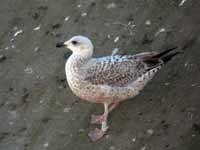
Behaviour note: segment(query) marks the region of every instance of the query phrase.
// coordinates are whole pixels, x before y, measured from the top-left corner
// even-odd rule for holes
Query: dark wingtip
[[[60,48],[65,46],[64,43],[65,42],[58,42],[56,45],[57,48]]]
[[[163,51],[154,56],[154,57],[159,58],[172,51],[178,48],[177,46],[170,48]]]
[[[166,63],[169,61],[175,56],[182,53],[181,51],[177,51],[177,52],[172,53],[162,57],[161,58],[165,64]]]

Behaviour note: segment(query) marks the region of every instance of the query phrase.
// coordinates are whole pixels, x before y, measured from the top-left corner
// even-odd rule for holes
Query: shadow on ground
[[[200,136],[200,91],[200,35],[200,0],[189,0],[181,5],[181,0],[122,0],[108,0],[84,0],[62,0],[58,1],[48,0],[16,0],[18,1],[8,0],[0,3],[0,17],[1,21],[0,30],[0,144],[0,150],[76,150],[80,149],[97,150],[131,150],[135,149],[148,150],[199,150]],[[173,46],[177,46],[185,52],[165,66],[139,96],[123,103],[112,113],[109,119],[110,130],[105,138],[95,143],[91,143],[87,137],[87,133],[91,127],[89,121],[91,113],[98,113],[102,111],[100,106],[82,101],[71,93],[66,82],[64,70],[64,66],[68,53],[64,50],[55,49],[56,42],[78,34],[86,35],[95,42],[95,56],[109,55],[113,49],[119,48],[121,53],[134,53],[154,50],[158,51]]]

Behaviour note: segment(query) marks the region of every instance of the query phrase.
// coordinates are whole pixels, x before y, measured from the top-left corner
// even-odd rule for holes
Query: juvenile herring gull
[[[98,116],[93,114],[91,117],[91,124],[101,124],[101,129],[96,128],[96,129],[91,131],[88,135],[93,142],[101,138],[105,134],[108,129],[107,121],[108,115],[121,101],[135,97],[143,88],[153,77],[163,65],[179,52],[172,52],[175,48],[168,49],[162,52],[147,52],[134,55],[116,55],[108,56],[97,58],[92,58],[93,54],[93,45],[91,41],[87,37],[81,36],[74,36],[68,41],[57,44],[57,47],[64,47],[69,49],[73,52],[67,61],[65,66],[65,70],[67,78],[68,83],[70,87],[74,94],[81,98],[90,102],[99,103],[104,104],[104,113]]]

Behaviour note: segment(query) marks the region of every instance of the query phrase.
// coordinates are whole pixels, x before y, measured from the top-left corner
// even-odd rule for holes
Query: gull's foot
[[[107,130],[106,128],[106,130],[102,130],[97,128],[95,128],[95,130],[90,131],[88,134],[89,137],[92,142],[94,142],[102,138],[105,134]]]
[[[91,124],[102,124],[103,120],[104,122],[105,120],[106,119],[104,114],[102,115],[91,115]]]

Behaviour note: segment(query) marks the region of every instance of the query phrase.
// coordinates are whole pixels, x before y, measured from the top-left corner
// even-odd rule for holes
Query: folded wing
[[[106,57],[93,59],[89,64],[89,66],[87,63],[86,73],[84,79],[89,82],[93,84],[98,85],[121,86],[126,86],[126,85],[135,81],[140,77],[152,69],[162,65],[166,62],[168,62],[170,59],[181,52],[174,52],[170,54],[167,53],[169,53],[173,50],[177,48],[178,47],[173,47],[175,48],[168,49],[159,53],[155,52],[150,52],[142,53],[135,55],[130,55],[120,56],[122,55],[108,56]]]
[[[102,59],[102,58],[97,59],[91,63],[87,69],[86,74],[85,80],[86,80],[91,83],[96,85],[100,84],[112,86],[124,86],[136,80],[141,76],[151,69],[152,69],[157,66],[162,64],[162,62],[158,59],[149,59],[147,58],[156,53],[144,53],[140,55],[130,56],[132,55],[122,56],[119,55],[106,57]]]

